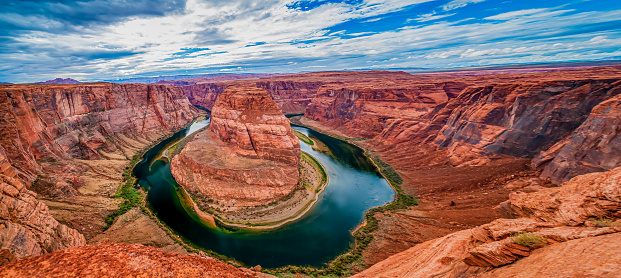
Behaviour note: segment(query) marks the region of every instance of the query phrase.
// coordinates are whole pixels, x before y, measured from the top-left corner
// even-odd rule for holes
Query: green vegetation
[[[302,133],[296,130],[293,130],[294,134],[302,141],[309,145],[314,145],[314,141],[309,138],[309,137]]]
[[[321,175],[321,179],[320,184],[326,183],[328,178],[327,174],[322,166],[314,157],[307,153],[302,151],[301,154],[301,158],[310,163],[316,166],[315,167],[315,168],[320,169],[320,173],[317,174]]]
[[[399,174],[390,165],[385,162],[378,156],[368,151],[365,151],[365,155],[367,155],[378,167],[380,171],[387,179],[387,180],[393,184],[402,184],[403,181]]]
[[[125,171],[123,174],[123,179],[122,183],[114,197],[124,199],[123,203],[120,204],[118,210],[106,216],[106,229],[110,227],[113,223],[116,218],[125,213],[142,202],[143,198],[142,194],[134,188],[134,183],[135,179],[131,172],[133,168],[138,162],[140,160],[140,156],[137,154],[132,157],[132,158],[130,167],[126,167]]]
[[[603,217],[599,217],[601,218],[594,219],[590,219],[591,222],[595,224],[595,226],[599,228],[606,227],[610,227],[614,225],[614,221],[611,219],[607,219]]]
[[[368,151],[365,151],[365,155],[371,159],[373,163],[377,166],[379,170],[382,174],[387,180],[396,192],[396,196],[394,201],[380,208],[382,210],[381,212],[387,211],[391,211],[401,209],[405,209],[410,206],[414,206],[418,205],[419,200],[416,198],[406,194],[401,186],[403,180],[397,172],[390,165],[386,163],[378,156]]]
[[[511,236],[511,240],[512,239],[514,243],[524,246],[529,247],[534,247],[544,245],[547,243],[547,240],[541,236],[535,233],[529,232],[520,232],[522,233],[517,233]]]

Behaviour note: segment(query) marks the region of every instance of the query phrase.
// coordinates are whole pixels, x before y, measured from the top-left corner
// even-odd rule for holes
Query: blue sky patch
[[[253,1],[249,0],[199,0],[195,1],[175,0],[109,0],[26,0],[3,2],[0,7],[0,82],[33,82],[58,78],[72,78],[84,81],[110,80],[154,73],[164,75],[232,72],[239,73],[302,72],[324,70],[340,70],[428,68],[432,69],[525,63],[613,60],[621,58],[621,0],[397,0],[302,0],[285,2],[278,0]]]

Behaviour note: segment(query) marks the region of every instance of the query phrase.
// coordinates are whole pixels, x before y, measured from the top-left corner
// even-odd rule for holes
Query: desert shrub
[[[591,219],[589,220],[597,226],[595,227],[600,227],[598,228],[605,227],[609,227],[613,226],[614,222],[613,220],[601,217],[596,219]]]
[[[546,244],[547,240],[543,237],[535,233],[529,232],[522,232],[512,235],[511,238],[514,243],[524,246],[529,247],[534,247]]]

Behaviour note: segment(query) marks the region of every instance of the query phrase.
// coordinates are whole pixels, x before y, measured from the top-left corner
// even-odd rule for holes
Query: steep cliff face
[[[522,217],[514,219],[500,219],[488,224],[472,229],[460,231],[437,239],[426,242],[391,257],[353,277],[532,277],[561,271],[572,274],[567,277],[581,277],[591,275],[599,277],[615,277],[620,269],[618,264],[611,263],[621,259],[619,252],[610,251],[616,249],[600,248],[596,246],[618,246],[621,233],[621,226],[615,225],[597,226],[595,219],[618,219],[621,208],[621,191],[618,186],[621,182],[621,167],[602,173],[594,173],[576,177],[560,187],[543,189],[534,193],[515,194],[499,207],[508,215]],[[522,241],[520,233],[529,233],[541,239],[538,244],[527,245]],[[583,262],[593,263],[590,268],[585,268]],[[569,250],[575,251],[581,255],[564,253]],[[530,256],[541,259],[521,259]],[[518,276],[500,274],[518,273]]]
[[[220,94],[226,89],[227,83],[217,82],[219,83],[206,83],[189,85],[181,87],[184,93],[192,104],[201,106],[211,110]]]
[[[210,131],[223,142],[231,144],[238,155],[250,158],[256,158],[284,163],[297,166],[300,152],[298,140],[291,128],[288,120],[277,106],[275,102],[265,90],[250,86],[246,87],[232,86],[227,89],[218,100],[211,114]]]
[[[489,155],[497,154],[518,157],[532,157],[561,140],[587,119],[593,108],[602,101],[621,93],[621,87],[617,79],[610,80],[589,80],[549,81],[521,84],[507,84],[469,87],[442,109],[434,119],[447,119],[434,141],[439,147],[448,149],[453,163],[460,164],[472,158],[471,154]]]
[[[310,102],[323,82],[318,80],[305,81],[301,80],[266,80],[260,80],[236,81],[208,83],[203,83],[185,86],[181,87],[192,104],[201,106],[210,109],[214,106],[219,95],[224,91],[227,86],[238,84],[243,85],[254,86],[266,89],[283,113],[288,114],[299,114],[304,113],[306,107]]]
[[[266,204],[290,194],[296,186],[299,177],[298,164],[300,153],[300,145],[291,128],[289,122],[271,98],[266,90],[247,86],[230,86],[219,98],[212,110],[210,128],[197,135],[171,163],[171,172],[177,181],[194,195],[214,199],[219,205],[234,206],[249,206]]]
[[[594,107],[587,119],[570,135],[536,157],[533,162],[535,167],[543,167],[542,177],[550,178],[552,182],[558,184],[585,173],[606,171],[621,166],[621,93],[607,100]]]
[[[321,88],[307,109],[304,117],[318,121],[354,137],[360,137],[371,138],[379,134],[396,119],[417,119],[433,110],[437,106],[445,103],[465,87],[462,83],[452,82],[428,83],[416,81],[403,81],[385,82],[369,82],[353,84],[342,84],[328,85]]]
[[[0,87],[0,109],[3,115],[0,124],[0,144],[4,147],[9,158],[17,170],[22,180],[28,184],[44,171],[37,160],[44,158],[55,160],[71,158],[81,158],[94,159],[101,158],[101,151],[114,152],[117,148],[112,137],[116,134],[124,134],[130,137],[137,134],[158,133],[162,134],[180,128],[199,113],[189,102],[180,89],[173,87],[146,85],[100,83],[96,84],[59,86],[55,85],[7,85]]]
[[[195,117],[197,113],[179,88],[166,86],[127,84],[95,84],[62,88],[36,88],[33,93],[36,98],[33,104],[41,117],[50,127],[51,133],[65,150],[71,150],[80,145],[91,152],[96,151],[100,146],[105,144],[105,137],[118,133],[137,134],[143,134],[156,131],[171,131],[181,127]],[[94,133],[90,134],[79,133],[85,129]],[[80,152],[72,156],[79,157]],[[85,137],[84,139],[74,137]]]
[[[29,183],[35,179],[37,174],[41,172],[41,166],[35,161],[45,156],[62,157],[66,157],[60,147],[54,140],[45,121],[44,122],[32,104],[36,97],[21,90],[24,86],[4,86],[0,88],[0,112],[2,115],[0,119],[0,143],[4,148],[8,158],[17,171],[17,175],[25,182]],[[12,90],[12,88],[20,88],[17,90]]]
[[[257,277],[275,277],[243,268],[237,268],[231,265],[206,257],[198,255],[182,255],[174,253],[168,253],[151,247],[147,247],[137,244],[102,244],[100,245],[75,247],[36,257],[31,257],[0,267],[0,277],[31,277],[35,276],[56,277],[228,277],[233,278],[242,277],[246,278]]]
[[[3,178],[4,194],[0,200],[0,218],[2,222],[0,244],[17,257],[41,254],[72,246],[85,244],[85,237],[76,231],[58,223],[52,216],[90,236],[103,230],[106,215],[118,208],[118,201],[107,197],[115,194],[123,172],[134,154],[158,138],[185,125],[198,115],[198,110],[192,106],[179,88],[162,86],[146,85],[96,83],[75,85],[0,85],[0,157],[0,174]],[[38,192],[39,200],[35,198],[35,193],[25,188]],[[50,204],[51,210],[43,202]]]
[[[83,245],[86,243],[84,236],[75,230],[68,227],[57,222],[49,213],[48,207],[35,198],[35,193],[27,189],[25,185],[15,178],[0,173],[0,248],[8,249],[11,254],[17,258],[33,255],[39,255],[74,246]],[[0,160],[3,161],[7,158],[0,155]],[[4,173],[11,172],[5,170]]]
[[[318,89],[325,83],[320,80],[301,81],[287,80],[267,80],[265,81],[259,81],[255,82],[255,86],[261,88],[266,89],[277,104],[284,114],[303,114],[310,103],[317,93]]]

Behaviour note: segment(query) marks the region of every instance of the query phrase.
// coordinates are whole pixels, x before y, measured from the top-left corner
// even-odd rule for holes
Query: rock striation
[[[70,247],[87,244],[84,236],[77,231],[59,223],[50,214],[47,206],[39,201],[35,198],[36,194],[26,188],[26,186],[17,179],[0,173],[0,248],[8,250],[11,255],[17,258],[34,255],[39,255]],[[0,160],[5,161],[6,157],[0,155]]]
[[[310,119],[321,122],[326,125],[354,137],[372,138],[380,133],[396,119],[413,119],[418,118],[430,112],[436,107],[445,103],[459,93],[466,85],[454,82],[424,82],[407,80],[409,81],[382,81],[347,84],[338,84],[328,85],[321,88],[306,110],[305,116]]]
[[[621,77],[621,66],[609,66],[519,74],[511,71],[494,74],[484,71],[402,75],[377,79],[363,79],[353,82],[330,83],[321,87],[300,122],[340,137],[366,138],[370,140],[355,140],[356,144],[368,149],[394,168],[403,180],[402,186],[406,194],[416,195],[422,203],[411,211],[383,218],[382,228],[375,232],[368,252],[363,255],[368,266],[390,255],[406,249],[421,240],[440,236],[451,230],[470,228],[488,223],[501,216],[493,207],[506,199],[512,190],[527,191],[562,183],[577,175],[608,170],[621,166],[618,138],[618,100]],[[504,187],[511,180],[524,181],[534,186]],[[443,96],[435,101],[422,101],[416,97],[428,95]],[[401,86],[404,98],[390,91]],[[412,227],[410,234],[398,232],[401,227]],[[407,106],[418,103],[422,109]]]
[[[177,182],[196,196],[212,200],[219,205],[232,206],[251,206],[267,204],[290,194],[295,188],[299,179],[298,164],[300,157],[300,145],[292,130],[288,121],[266,90],[248,86],[230,86],[219,97],[212,111],[209,129],[198,134],[171,162],[171,171]],[[202,202],[201,207],[205,206],[207,202]]]
[[[499,219],[479,227],[450,234],[446,236],[426,242],[394,255],[353,277],[532,277],[536,274],[562,272],[568,274],[560,277],[582,277],[588,274],[598,277],[615,277],[620,269],[618,264],[612,263],[621,259],[619,252],[611,252],[609,247],[618,246],[621,233],[619,222],[599,226],[593,219],[618,219],[621,215],[621,192],[618,187],[621,182],[621,167],[606,172],[589,174],[576,177],[557,188],[546,188],[534,193],[524,193],[512,195],[510,200],[501,205],[500,209],[510,216],[522,216],[515,219]],[[533,245],[525,245],[516,240],[522,233],[531,233],[541,238],[543,242]],[[589,262],[591,267],[585,268],[583,262]],[[578,252],[574,254],[566,254],[570,250]],[[602,249],[596,246],[607,246]]]
[[[0,267],[0,277],[32,277],[36,276],[53,277],[226,277],[230,278],[237,277],[249,278],[274,277],[269,275],[242,268],[237,268],[231,265],[206,257],[198,255],[182,255],[174,253],[169,253],[150,247],[146,247],[139,244],[103,244],[91,246],[83,246],[66,249],[41,256],[31,257]]]
[[[73,246],[85,244],[85,237],[73,228],[90,237],[102,231],[106,224],[104,220],[107,215],[118,208],[118,200],[112,198],[122,179],[121,175],[137,152],[159,138],[187,124],[199,114],[199,110],[193,107],[180,89],[175,87],[148,85],[93,83],[73,85],[0,85],[0,175],[2,179],[3,194],[0,200],[0,245],[18,258],[30,255],[38,255]]]
[[[180,89],[173,87],[149,85],[125,84],[96,83],[80,85],[0,85],[0,112],[3,116],[0,120],[0,143],[5,149],[21,180],[28,184],[35,180],[36,176],[43,172],[41,164],[37,161],[43,158],[54,160],[73,158],[102,159],[102,152],[111,153],[119,149],[129,157],[133,154],[127,140],[119,140],[115,135],[120,134],[130,138],[146,134],[161,135],[180,128],[198,115],[198,110],[191,105]]]
[[[250,86],[254,86],[266,89],[284,114],[302,114],[317,92],[323,82],[319,80],[309,80],[311,81],[280,78],[273,78],[275,79],[220,82],[211,82],[201,83],[183,86],[182,89],[192,104],[198,105],[211,110],[220,94],[229,86],[235,86],[236,84]]]
[[[575,176],[592,172],[598,172],[610,170],[621,165],[621,93],[616,96],[602,102],[593,108],[587,119],[574,131],[568,136],[537,156],[533,161],[533,167],[543,167],[542,178],[550,178],[553,183],[558,184],[567,181]]]

